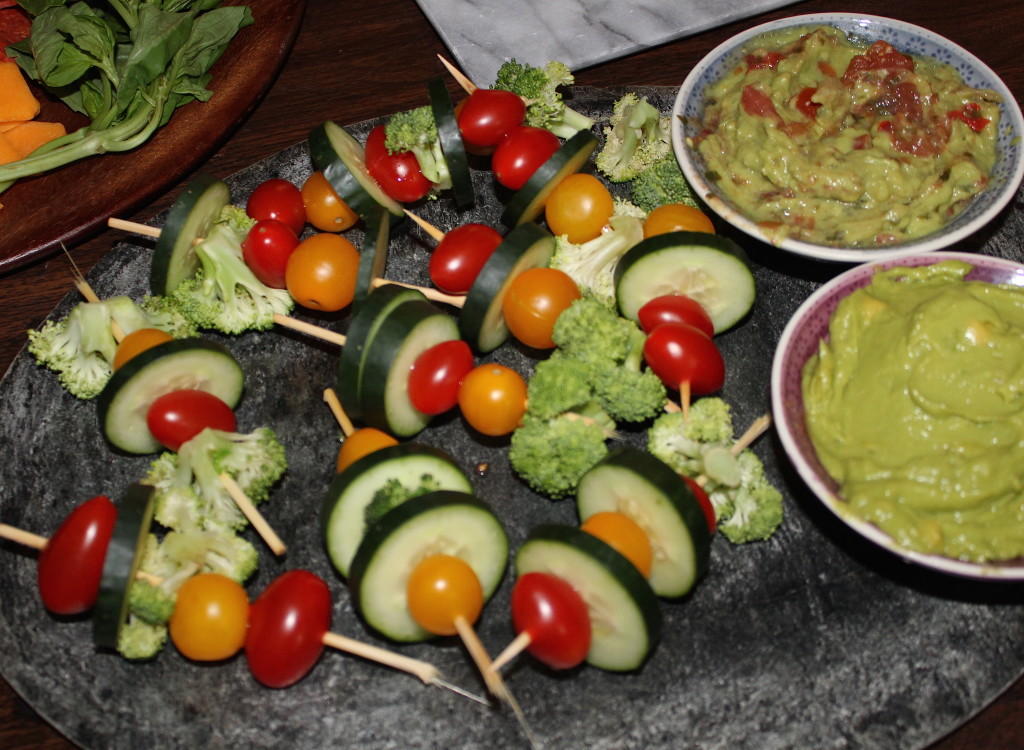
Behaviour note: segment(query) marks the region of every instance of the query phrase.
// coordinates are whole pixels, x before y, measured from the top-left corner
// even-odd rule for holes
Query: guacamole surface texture
[[[869,284],[842,300],[830,320],[828,337],[804,367],[802,382],[808,432],[823,466],[837,482],[852,514],[878,526],[906,549],[977,562],[1024,557],[1024,288],[964,280],[972,266],[951,259],[935,265],[880,271]]]
[[[708,177],[737,209],[767,230],[776,241],[789,237],[820,245],[866,248],[883,247],[925,236],[941,228],[986,186],[995,158],[1000,97],[995,92],[967,87],[952,67],[930,59],[907,56],[881,40],[868,46],[849,40],[843,32],[831,27],[798,28],[764,35],[751,44],[736,69],[705,91],[705,107],[693,145],[705,164]]]

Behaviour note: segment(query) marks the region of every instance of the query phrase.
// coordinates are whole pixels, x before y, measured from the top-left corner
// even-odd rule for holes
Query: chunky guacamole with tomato
[[[802,382],[807,428],[821,464],[838,483],[851,513],[879,527],[904,548],[971,561],[1002,560],[1024,556],[1024,287],[966,280],[972,266],[954,259],[928,266],[892,269],[875,274],[870,284],[842,300],[830,320],[828,338],[804,367]]]
[[[843,32],[833,27],[804,27],[760,36],[733,71],[706,91],[704,112],[693,144],[705,163],[708,174],[733,205],[778,238],[789,237],[827,246],[881,247],[928,235],[943,226],[986,186],[995,159],[1000,97],[994,91],[968,88],[954,68],[934,60],[906,55],[881,40],[867,46],[849,40]]]

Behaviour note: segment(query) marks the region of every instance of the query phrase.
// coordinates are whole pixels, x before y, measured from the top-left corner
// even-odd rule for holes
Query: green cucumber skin
[[[104,562],[99,590],[93,613],[93,641],[99,648],[116,649],[119,633],[128,615],[128,590],[135,577],[143,548],[150,530],[154,508],[152,487],[134,483],[127,488],[118,505],[118,513]]]
[[[638,323],[638,311],[647,301],[661,295],[676,293],[692,296],[705,307],[715,326],[715,332],[719,333],[733,326],[750,312],[756,293],[755,283],[746,252],[729,238],[707,233],[679,231],[653,236],[643,240],[628,251],[615,267],[614,282],[618,307],[623,316]],[[727,275],[714,280],[717,294],[687,285],[672,277],[690,271],[698,277],[702,270],[698,262],[691,265],[687,261],[700,261],[703,253],[721,254],[711,258],[722,263],[723,270],[727,266]],[[648,264],[655,270],[643,271]],[[670,254],[677,254],[670,260],[665,258]]]
[[[658,598],[635,566],[603,541],[575,527],[548,524],[534,527],[515,555],[514,565],[517,578],[529,572],[544,572],[562,577],[576,589],[588,604],[595,599],[607,601],[616,592],[595,594],[591,591],[594,581],[587,578],[586,565],[594,565],[611,580],[623,597],[628,599],[638,622],[639,632],[625,637],[632,649],[630,654],[609,654],[608,640],[595,624],[591,647],[587,657],[587,663],[607,671],[624,672],[633,671],[641,667],[660,639],[663,625],[663,616]],[[623,610],[617,609],[613,615],[626,616]]]
[[[644,451],[628,446],[621,446],[613,449],[583,476],[577,488],[577,506],[582,524],[594,513],[606,510],[615,510],[633,516],[628,507],[643,502],[649,512],[648,523],[660,520],[652,517],[657,511],[661,521],[649,533],[670,533],[676,530],[681,536],[680,545],[690,544],[684,549],[675,569],[659,570],[657,561],[648,582],[657,595],[668,598],[677,598],[688,594],[696,583],[706,574],[710,558],[711,538],[703,511],[687,484],[668,466],[658,458]],[[616,484],[616,475],[619,471],[627,475],[625,481],[632,485],[625,499],[627,507],[603,503]],[[643,485],[647,494],[646,499],[641,498],[637,485]],[[666,524],[678,522],[674,530]],[[663,517],[665,513],[674,514],[667,519]]]
[[[578,132],[562,144],[558,150],[532,174],[524,186],[510,198],[500,219],[505,226],[512,227],[533,221],[542,213],[548,196],[562,179],[580,170],[598,146],[598,138],[588,130]]]
[[[364,221],[365,225],[364,239],[361,246],[352,309],[353,315],[373,290],[375,280],[384,276],[387,263],[390,233],[390,224],[387,218],[385,209],[380,208],[370,212]]]
[[[353,531],[349,526],[356,518],[361,519],[376,490],[390,478],[416,480],[431,466],[434,470],[432,476],[442,482],[441,489],[470,492],[472,488],[468,475],[447,452],[432,446],[414,443],[402,443],[375,451],[357,460],[343,472],[334,476],[321,507],[321,524],[328,556],[337,571],[343,576],[348,575],[357,544],[349,550],[339,537]],[[370,474],[379,474],[379,486],[375,489],[359,487]],[[413,472],[417,476],[410,476],[410,465],[422,467]],[[442,477],[439,469],[443,469],[448,474]],[[354,486],[361,491],[355,492]]]
[[[152,294],[160,296],[170,294],[182,281],[194,275],[200,265],[193,249],[195,239],[203,237],[222,207],[230,202],[230,190],[227,183],[206,174],[200,174],[192,179],[172,204],[155,245],[151,269],[150,285]],[[193,213],[200,209],[204,209],[203,215]],[[187,228],[188,236],[183,235]]]
[[[405,607],[405,583],[412,569],[388,570],[388,562],[378,559],[383,552],[396,552],[385,548],[390,540],[403,533],[440,529],[440,536],[427,538],[415,550],[408,543],[401,550],[411,563],[439,551],[457,555],[472,566],[480,581],[485,603],[493,596],[505,574],[509,549],[509,539],[499,519],[485,502],[470,494],[452,491],[438,491],[414,498],[398,506],[369,527],[350,566],[349,585],[354,605],[369,625],[391,639],[400,642],[418,642],[435,637],[414,622]],[[458,539],[443,539],[445,531],[459,530],[458,518],[452,519],[452,514],[472,520],[473,531],[459,535]],[[390,592],[382,591],[381,584],[393,586]]]
[[[426,427],[432,417],[415,409],[408,397],[408,370],[419,353],[439,343],[460,338],[458,327],[453,317],[427,301],[413,300],[402,303],[393,309],[380,326],[368,348],[360,377],[360,412],[365,423],[401,438],[411,437]]]
[[[518,268],[519,272],[535,267],[546,266],[555,252],[556,242],[551,233],[532,223],[526,223],[516,227],[509,232],[485,263],[466,295],[459,316],[459,328],[461,337],[480,353],[487,353],[494,350],[506,340],[509,333],[501,314],[501,302],[505,291],[514,278],[513,272],[526,256],[532,251],[536,256],[525,268]]]
[[[366,358],[379,327],[396,306],[404,302],[414,300],[427,301],[420,291],[393,284],[374,288],[354,312],[348,329],[346,341],[339,358],[337,374],[338,396],[350,419],[362,419],[361,394],[361,378]]]
[[[428,82],[428,94],[432,111],[438,130],[438,136],[442,153],[448,166],[452,182],[452,196],[457,208],[467,208],[475,203],[475,193],[467,155],[457,123],[450,95],[443,78],[436,78]]]
[[[201,387],[199,383],[175,375],[158,384],[156,378],[160,370],[178,358],[197,354],[224,365],[224,371],[234,375],[230,382],[219,377],[212,387],[201,388],[217,396],[233,409],[239,404],[244,388],[244,372],[229,350],[216,342],[199,338],[171,340],[142,352],[116,370],[96,400],[98,420],[101,432],[112,445],[126,452],[140,454],[151,453],[160,449],[160,445],[148,432],[142,403],[129,413],[138,424],[128,425],[123,415],[117,415],[119,397],[124,398],[129,389],[143,386],[138,378],[153,378],[153,399],[173,390]],[[123,435],[133,430],[138,436],[134,439]],[[190,368],[189,374],[194,375],[196,371]]]

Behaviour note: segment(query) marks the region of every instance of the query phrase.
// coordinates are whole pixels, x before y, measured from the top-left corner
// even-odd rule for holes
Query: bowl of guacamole
[[[982,61],[949,40],[920,27],[887,18],[848,14],[806,14],[755,26],[712,50],[689,74],[677,94],[672,125],[673,146],[684,175],[711,210],[752,237],[785,250],[825,260],[854,263],[913,255],[946,248],[980,230],[1009,203],[1024,177],[1024,118],[1010,90]]]
[[[833,513],[862,535],[906,560],[945,572],[969,576],[1024,580],[1024,264],[989,256],[947,251],[857,265],[824,284],[803,303],[786,326],[775,354],[771,380],[773,414],[784,449],[804,482]]]

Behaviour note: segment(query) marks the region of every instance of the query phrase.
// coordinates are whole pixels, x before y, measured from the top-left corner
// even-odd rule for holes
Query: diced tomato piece
[[[817,91],[816,87],[804,87],[798,94],[794,105],[797,110],[810,120],[816,119],[817,111],[823,104],[813,101],[812,98]]]
[[[887,71],[906,70],[910,71],[914,70],[915,64],[911,57],[898,51],[886,42],[880,40],[873,43],[866,52],[853,58],[843,76],[843,82],[849,85],[861,77],[864,72],[883,70]]]
[[[741,103],[744,111],[752,116],[768,118],[781,123],[781,119],[769,96],[760,91],[751,84],[747,84],[743,89],[741,95]]]
[[[775,69],[780,61],[786,56],[778,51],[770,51],[763,55],[758,55],[750,54],[746,55],[745,60],[748,70],[769,69]]]
[[[953,110],[948,113],[949,120],[959,120],[963,122],[976,132],[981,132],[991,120],[982,116],[980,105],[974,102],[968,102],[959,110]]]

